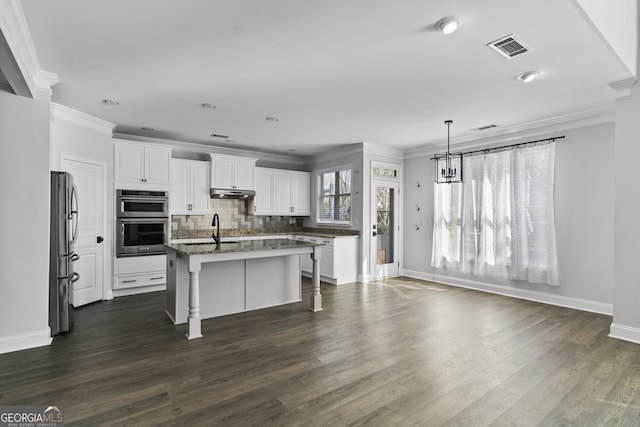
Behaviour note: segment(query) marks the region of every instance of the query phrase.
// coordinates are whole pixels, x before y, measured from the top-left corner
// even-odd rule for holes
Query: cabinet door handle
[[[134,280],[125,280],[121,282],[123,283],[133,283],[137,281],[138,280],[132,279]]]
[[[160,280],[165,278],[163,277],[154,277],[150,278],[150,280]]]

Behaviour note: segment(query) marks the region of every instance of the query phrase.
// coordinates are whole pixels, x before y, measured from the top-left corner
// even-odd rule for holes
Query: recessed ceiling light
[[[102,99],[101,102],[104,105],[119,105],[120,103],[114,100],[108,99]]]
[[[436,23],[436,28],[444,34],[450,34],[454,32],[459,27],[459,23],[457,19],[453,17],[447,17],[440,20]]]
[[[536,71],[531,71],[520,74],[517,78],[517,79],[525,83],[531,82],[532,81],[537,78],[540,74],[540,72]]]
[[[148,131],[155,131],[155,129],[150,127],[141,127],[141,130]]]
[[[266,121],[275,122],[279,122],[279,119],[276,117],[266,117],[265,119]]]
[[[216,107],[216,106],[210,103],[202,103],[201,106],[202,108],[209,109],[215,109]]]

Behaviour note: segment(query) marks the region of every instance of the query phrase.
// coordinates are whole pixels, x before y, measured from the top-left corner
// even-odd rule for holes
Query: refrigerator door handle
[[[69,281],[70,284],[77,282],[80,278],[80,275],[76,272],[74,272],[70,278]]]
[[[78,193],[75,184],[73,184],[71,198],[71,213],[69,219],[73,220],[74,215],[75,217],[75,221],[74,228],[72,236],[72,244],[75,244],[77,242],[78,234],[79,223],[78,204]],[[75,211],[74,208],[74,199],[75,201]]]
[[[71,262],[74,262],[80,259],[80,256],[78,254],[74,253],[72,253],[70,259]]]

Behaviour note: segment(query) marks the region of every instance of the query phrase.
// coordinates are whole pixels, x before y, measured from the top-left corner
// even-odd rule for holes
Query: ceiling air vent
[[[514,34],[510,34],[486,45],[506,58],[511,59],[515,57],[524,53],[528,52],[531,48],[517,38]]]
[[[472,130],[477,131],[481,131],[493,128],[495,128],[498,126],[495,124],[491,124],[487,125],[472,129]]]
[[[213,132],[210,136],[215,138],[228,139],[229,137],[230,136],[214,133]]]

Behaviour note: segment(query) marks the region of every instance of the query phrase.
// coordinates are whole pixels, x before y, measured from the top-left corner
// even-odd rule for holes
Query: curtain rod
[[[551,137],[549,138],[531,141],[521,143],[517,143],[503,146],[477,150],[459,153],[451,153],[456,154],[469,155],[479,153],[488,153],[493,151],[502,150],[509,148],[538,143],[543,142],[553,142],[558,139],[563,139],[566,137],[563,135],[561,136]],[[440,157],[444,155],[437,155],[429,160],[437,159],[435,158]]]

